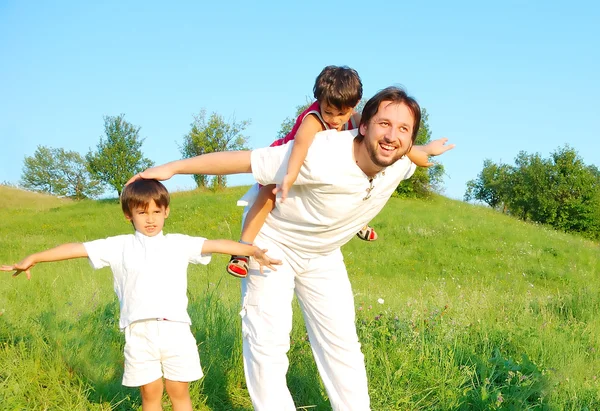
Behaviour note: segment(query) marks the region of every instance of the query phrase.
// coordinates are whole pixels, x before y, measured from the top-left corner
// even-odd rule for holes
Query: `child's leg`
[[[245,243],[252,244],[263,225],[268,215],[273,209],[275,205],[275,196],[273,192],[275,185],[262,186],[254,203],[248,213],[245,220],[241,236],[241,240]]]
[[[140,388],[142,399],[142,411],[162,411],[162,405],[161,405],[163,390],[163,386],[162,377],[152,382],[141,386]]]
[[[165,387],[172,404],[173,411],[192,411],[192,404],[191,399],[189,393],[189,383],[185,382],[173,381],[165,378]]]
[[[265,221],[268,215],[273,209],[275,205],[275,196],[272,192],[276,185],[268,185],[261,188],[254,203],[250,209],[245,219],[240,242],[247,244],[252,244]],[[241,278],[246,277],[248,272],[249,256],[232,256],[227,266],[227,272],[232,275]]]

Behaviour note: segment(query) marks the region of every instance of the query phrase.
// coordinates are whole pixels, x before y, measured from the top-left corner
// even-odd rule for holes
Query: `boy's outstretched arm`
[[[407,155],[412,162],[418,166],[423,167],[428,167],[433,165],[433,163],[429,161],[429,156],[438,156],[455,147],[455,144],[444,145],[448,142],[448,138],[439,138],[441,139],[434,140],[425,145],[419,145],[413,146]]]
[[[0,271],[15,271],[13,277],[25,272],[29,280],[31,277],[30,271],[37,263],[44,262],[50,262],[59,261],[76,258],[88,257],[87,251],[82,243],[67,243],[47,250],[32,254],[26,257],[21,261],[12,265],[4,265],[0,266]]]
[[[286,198],[289,190],[296,180],[306,157],[309,149],[317,133],[323,130],[321,123],[314,115],[308,115],[302,122],[296,134],[288,163],[287,171],[281,185],[274,190],[274,194],[281,190],[281,199],[283,202]]]
[[[242,173],[249,173],[252,171],[251,166],[251,151],[226,151],[222,152],[216,152],[202,155],[191,158],[174,161],[158,166],[150,168],[132,177],[126,184],[130,183],[141,178],[146,179],[167,180],[177,174],[194,174],[217,175],[224,175]]]
[[[266,255],[267,250],[251,245],[244,244],[230,240],[205,240],[202,249],[202,253],[219,253],[229,255],[241,255],[252,256],[260,265],[260,271],[263,272],[263,268],[264,266],[276,272],[274,265],[280,265],[282,264],[281,260],[273,259]]]

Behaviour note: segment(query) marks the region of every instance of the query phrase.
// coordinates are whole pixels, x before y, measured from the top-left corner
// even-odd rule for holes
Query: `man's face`
[[[408,106],[403,103],[393,103],[389,101],[383,101],[380,104],[377,112],[367,125],[360,125],[360,131],[364,138],[364,142],[371,161],[378,167],[386,167],[391,165],[407,153],[412,145],[412,134],[414,127],[414,117]]]
[[[126,219],[132,222],[136,230],[137,231],[149,237],[156,236],[163,228],[165,220],[169,214],[169,207],[159,207],[152,199],[147,208],[142,207],[138,207],[132,210],[132,216],[126,216]]]
[[[353,108],[349,108],[339,109],[334,106],[328,104],[325,102],[320,105],[320,110],[324,121],[333,129],[340,131],[342,130],[344,125],[348,122],[353,113]]]

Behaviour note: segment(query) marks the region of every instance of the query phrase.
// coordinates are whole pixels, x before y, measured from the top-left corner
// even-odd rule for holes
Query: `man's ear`
[[[165,219],[168,218],[170,211],[170,209],[168,205],[165,210]]]
[[[366,135],[366,131],[367,127],[365,124],[360,124],[359,126],[359,130],[361,135],[364,136]]]

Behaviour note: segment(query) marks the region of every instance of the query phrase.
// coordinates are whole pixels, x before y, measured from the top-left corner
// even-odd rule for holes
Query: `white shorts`
[[[136,321],[125,328],[125,348],[124,352],[125,358],[124,373],[122,382],[123,386],[136,387],[141,386],[157,380],[163,376],[167,379],[174,381],[185,382],[195,381],[203,377],[197,345],[188,323],[156,319]]]

